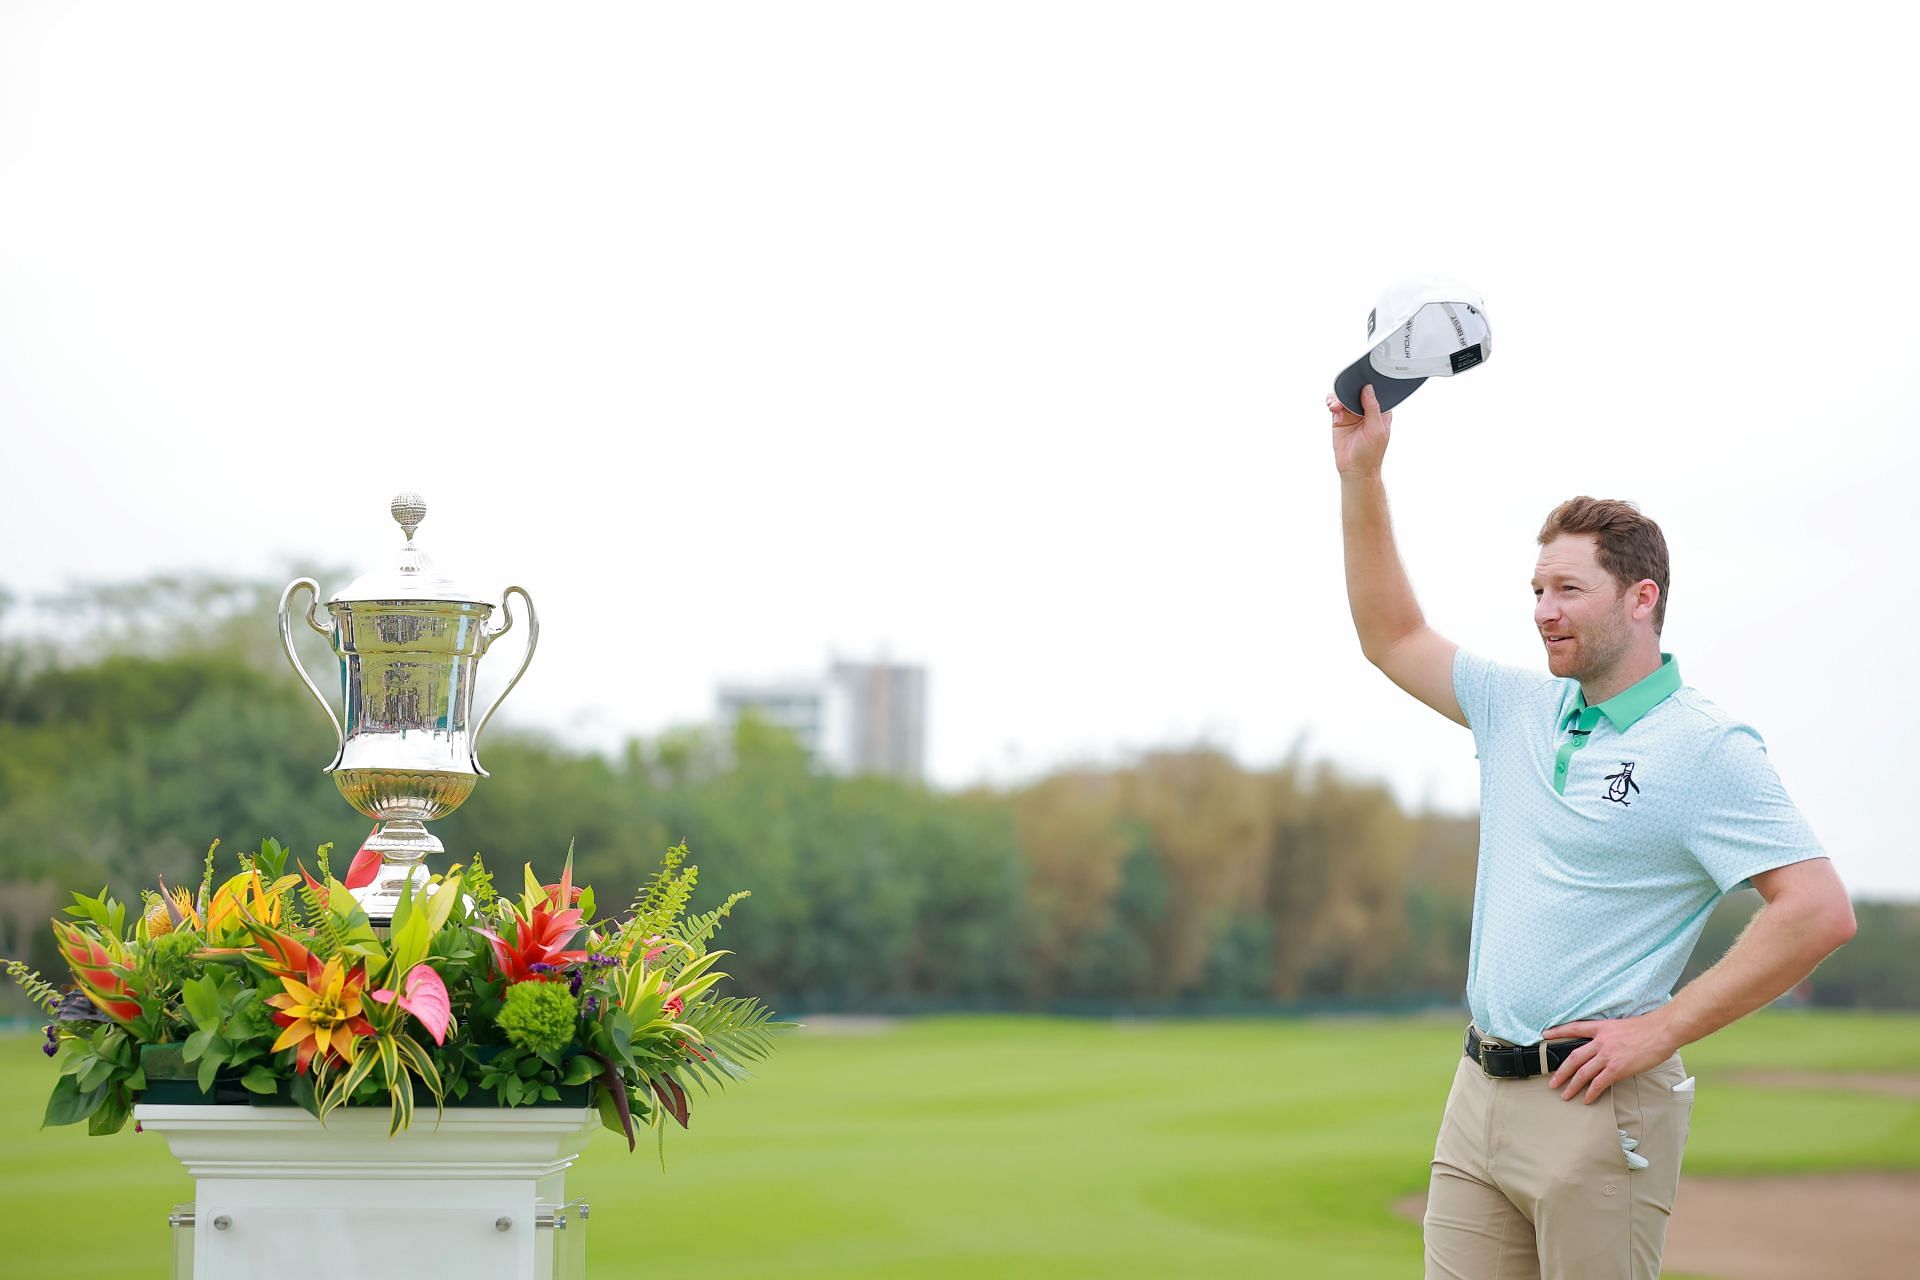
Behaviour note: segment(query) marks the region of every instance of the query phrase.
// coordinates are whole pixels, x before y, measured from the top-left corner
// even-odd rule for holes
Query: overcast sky
[[[709,716],[716,680],[783,676],[882,653],[929,667],[931,770],[950,786],[1201,740],[1267,764],[1298,741],[1421,802],[1471,807],[1478,784],[1470,736],[1397,693],[1361,659],[1347,618],[1323,395],[1359,351],[1374,295],[1401,273],[1444,270],[1481,287],[1495,338],[1486,366],[1423,389],[1399,411],[1387,469],[1406,561],[1432,623],[1471,649],[1540,666],[1528,584],[1541,515],[1577,491],[1636,499],[1666,527],[1675,563],[1666,641],[1692,685],[1763,732],[1779,770],[1857,892],[1920,897],[1908,731],[1920,706],[1910,509],[1920,448],[1911,19],[1897,6],[1321,6],[1083,3],[612,5],[0,4],[0,582],[20,593],[188,567],[267,576],[296,556],[368,568],[391,558],[390,494],[418,488],[433,508],[419,536],[443,567],[531,590],[544,627],[538,657],[504,714],[597,743]]]

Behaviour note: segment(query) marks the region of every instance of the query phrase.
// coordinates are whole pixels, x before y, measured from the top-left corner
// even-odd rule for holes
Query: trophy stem
[[[443,845],[416,819],[397,819],[383,822],[362,847],[382,853],[382,863],[372,883],[352,891],[358,904],[375,927],[383,927],[390,921],[408,883],[412,883],[412,892],[417,897],[425,891],[431,877],[423,862],[427,854],[443,852]]]

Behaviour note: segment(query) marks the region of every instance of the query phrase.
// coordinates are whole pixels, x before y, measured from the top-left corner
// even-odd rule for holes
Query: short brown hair
[[[1562,503],[1549,514],[1537,537],[1542,546],[1562,535],[1591,535],[1595,538],[1598,563],[1624,590],[1643,580],[1652,580],[1660,589],[1652,620],[1656,634],[1662,630],[1668,600],[1670,571],[1667,544],[1658,523],[1643,515],[1635,504],[1627,501],[1577,496]]]

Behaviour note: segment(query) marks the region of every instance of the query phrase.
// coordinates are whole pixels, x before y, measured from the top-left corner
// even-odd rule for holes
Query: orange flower
[[[279,978],[318,975],[321,971],[320,964],[306,947],[294,939],[248,918],[243,911],[240,922],[252,936],[253,946],[229,946],[207,947],[196,953],[201,957],[245,956],[255,960],[273,976]]]
[[[374,1034],[374,1029],[363,1015],[361,990],[366,976],[363,968],[346,971],[337,955],[322,966],[310,958],[307,983],[291,975],[281,977],[283,992],[266,1000],[279,1011],[272,1016],[283,1031],[272,1047],[274,1052],[297,1046],[296,1071],[306,1073],[315,1054],[330,1055],[349,1065],[355,1059],[358,1037]]]

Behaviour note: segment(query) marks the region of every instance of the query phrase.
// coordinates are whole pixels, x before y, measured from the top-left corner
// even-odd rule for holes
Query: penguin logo
[[[1629,793],[1637,793],[1641,790],[1633,778],[1634,762],[1622,762],[1621,772],[1606,776],[1608,787],[1603,798],[1630,807]]]

